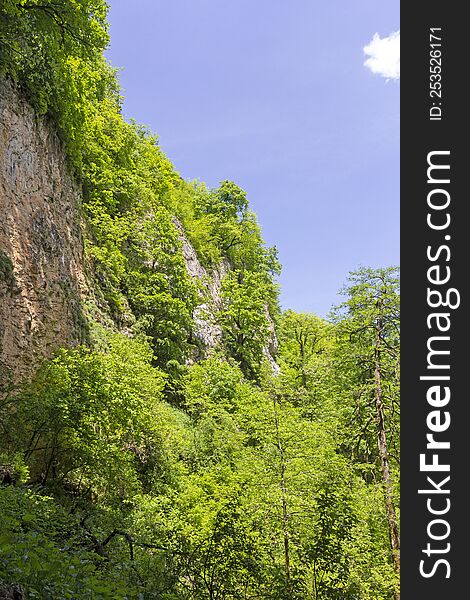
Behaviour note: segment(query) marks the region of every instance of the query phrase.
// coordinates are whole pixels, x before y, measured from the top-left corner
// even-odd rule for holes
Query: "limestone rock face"
[[[195,359],[200,358],[208,351],[220,345],[222,338],[222,329],[217,322],[216,317],[217,310],[221,308],[222,303],[220,292],[222,279],[227,272],[228,266],[223,263],[209,275],[206,270],[201,264],[195,251],[186,236],[182,225],[179,221],[175,220],[175,224],[179,232],[183,255],[185,262],[188,275],[197,282],[202,292],[203,301],[195,310],[193,316],[195,327],[194,334],[201,344],[202,348],[201,356],[195,356]]]
[[[25,102],[8,82],[0,80],[0,382],[7,377],[15,381],[30,376],[38,363],[60,346],[67,346],[79,341],[83,321],[80,308],[80,296],[85,284],[83,272],[83,244],[80,226],[80,191],[68,169],[60,143],[52,128],[36,117],[31,107]]]
[[[223,343],[223,331],[217,320],[217,311],[222,308],[221,287],[223,278],[230,270],[230,264],[226,261],[221,263],[209,274],[200,262],[196,252],[186,237],[183,225],[176,219],[175,224],[180,234],[180,238],[187,271],[190,276],[197,281],[202,290],[204,302],[196,307],[193,316],[195,327],[194,335],[201,343],[201,351],[193,358],[197,360],[202,358]],[[267,306],[265,310],[266,317],[269,324],[269,337],[263,352],[275,374],[280,374],[280,369],[274,359],[278,349],[278,343],[275,331],[275,327]]]
[[[271,316],[269,310],[267,306],[265,306],[265,312],[266,316],[269,326],[269,336],[267,341],[267,345],[263,348],[264,354],[268,361],[274,374],[279,375],[281,371],[279,366],[275,361],[274,357],[277,353],[278,349],[278,341],[275,330],[275,325]]]

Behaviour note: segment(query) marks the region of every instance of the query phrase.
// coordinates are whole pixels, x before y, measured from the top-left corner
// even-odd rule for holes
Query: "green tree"
[[[394,479],[398,456],[397,450],[399,419],[398,405],[399,373],[399,287],[398,272],[397,268],[377,269],[364,268],[351,273],[348,286],[343,290],[347,300],[336,310],[334,317],[338,325],[339,349],[338,363],[343,385],[349,400],[348,425],[354,432],[349,449],[354,460],[377,465],[382,482],[392,562],[398,575],[400,567],[400,543]],[[396,588],[395,599],[400,597]]]
[[[260,431],[260,449],[264,458],[262,472],[257,475],[258,482],[266,487],[262,499],[266,512],[265,518],[270,527],[271,547],[276,548],[275,563],[281,567],[279,598],[349,598],[348,568],[343,547],[349,539],[354,520],[350,482],[351,472],[346,460],[336,452],[336,443],[334,432],[320,421],[316,422],[303,416],[303,411],[282,394],[282,385],[268,375],[268,381],[264,380],[264,386],[267,392],[267,404],[259,406],[257,418],[253,419]]]
[[[40,116],[46,114],[53,118],[75,164],[79,166],[87,108],[91,99],[108,95],[117,96],[114,73],[105,62],[102,53],[108,42],[107,5],[103,0],[66,0],[59,2],[52,0],[3,0],[0,4],[0,75],[7,76],[16,81]]]
[[[15,437],[3,441],[7,449],[21,449],[30,468],[32,482],[77,486],[77,490],[83,492],[87,489],[106,494],[108,499],[124,498],[140,489],[168,477],[168,464],[163,452],[160,429],[170,416],[161,400],[165,376],[150,365],[151,353],[147,345],[115,334],[107,340],[107,352],[93,352],[84,348],[60,351],[57,357],[45,365],[33,382],[25,391],[13,397],[4,415],[8,431],[15,432]]]
[[[222,296],[224,305],[219,314],[221,324],[223,328],[225,344],[229,352],[239,363],[245,372],[252,375],[257,372],[263,357],[263,349],[266,345],[270,334],[270,327],[267,301],[270,291],[269,287],[262,273],[231,271],[224,279],[222,285]]]
[[[335,333],[333,325],[313,314],[297,313],[288,309],[280,316],[278,332],[279,348],[276,357],[281,369],[280,379],[282,386],[282,393],[301,409],[304,416],[322,422],[325,427],[335,428],[337,421],[337,407],[334,400],[333,361],[334,339]]]
[[[188,357],[191,334],[194,324],[192,318],[193,310],[200,300],[197,290],[187,273],[177,229],[171,216],[165,208],[161,207],[138,222],[134,229],[127,255],[128,271],[123,277],[123,286],[133,313],[140,322],[145,332],[152,340],[156,358],[159,365],[165,368],[170,360],[182,362]]]

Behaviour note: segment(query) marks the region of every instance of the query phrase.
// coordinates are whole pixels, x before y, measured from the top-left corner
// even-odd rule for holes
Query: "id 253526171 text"
[[[429,119],[433,121],[438,121],[442,119],[443,105],[442,101],[443,97],[442,80],[442,37],[441,39],[442,29],[439,27],[434,27],[429,29],[429,96],[430,100]]]

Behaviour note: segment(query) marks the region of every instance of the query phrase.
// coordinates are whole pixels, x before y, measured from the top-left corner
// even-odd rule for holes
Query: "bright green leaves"
[[[138,598],[137,594],[130,596],[125,588],[126,577],[122,569],[114,569],[104,559],[91,551],[90,542],[80,524],[79,516],[70,514],[50,498],[31,490],[4,486],[0,491],[0,592],[3,584],[20,584],[28,597],[44,600],[51,598],[99,598],[103,600],[123,600],[127,598]]]
[[[173,219],[166,209],[162,207],[136,221],[132,234],[128,239],[126,251],[128,268],[123,280],[126,297],[136,317],[152,340],[157,360],[164,367],[171,360],[182,362],[187,358],[190,350],[189,342],[193,325],[192,316],[193,310],[200,300],[198,291],[187,273],[181,249],[179,234]]]
[[[0,9],[1,45],[0,74],[8,76],[19,84],[38,113],[52,116],[75,164],[80,165],[80,148],[83,138],[84,121],[87,111],[87,104],[103,92],[103,82],[108,83],[105,87],[112,88],[109,69],[101,54],[108,41],[106,16],[107,4],[101,0],[68,0],[61,2],[50,0],[22,0],[18,2],[2,2]]]
[[[193,366],[188,373],[184,382],[186,405],[192,415],[200,415],[208,412],[221,411],[232,413],[240,403],[244,386],[248,385],[243,379],[242,372],[222,358],[215,356]]]
[[[117,335],[99,353],[83,350],[63,352],[44,369],[29,393],[17,397],[14,410],[23,452],[26,447],[32,477],[43,477],[58,492],[65,486],[91,516],[82,535],[94,537],[91,555],[97,554],[96,540],[106,540],[113,528],[125,531],[105,547],[110,587],[120,581],[112,569],[128,577],[127,598],[140,593],[171,599],[186,597],[202,600],[215,596],[230,598],[263,597],[275,600],[296,600],[301,598],[391,600],[396,580],[387,546],[387,524],[380,483],[358,476],[357,463],[345,450],[352,435],[343,423],[356,379],[348,380],[351,364],[345,360],[347,337],[334,337],[334,327],[317,318],[288,312],[281,317],[279,355],[283,371],[277,379],[263,366],[254,384],[234,361],[217,354],[188,368],[176,384],[184,410],[177,410],[164,401],[166,376],[151,366],[152,355],[147,345]],[[169,258],[179,255],[171,235],[155,237],[142,220],[143,240],[153,239],[152,243],[135,247],[129,261],[145,262],[150,269],[153,260],[161,261],[159,286],[169,282],[164,278],[176,269]],[[94,566],[77,569],[81,585],[103,585]],[[256,293],[256,278],[240,305],[251,317],[265,304],[243,305]],[[27,527],[36,529],[39,518],[37,508],[25,509],[21,518]],[[75,542],[77,553],[90,551],[90,537]],[[46,540],[47,558],[54,562],[54,539]],[[247,280],[233,279],[232,299]],[[133,561],[130,565],[128,539],[133,540]],[[70,522],[67,529],[76,532],[81,529]],[[10,537],[4,545],[11,551]],[[164,211],[158,217],[165,223]]]
[[[218,188],[212,190],[197,182],[181,189],[172,197],[173,210],[179,215],[190,240],[204,266],[210,269],[217,266],[223,260],[227,261],[234,270],[245,270],[264,273],[271,282],[272,275],[279,273],[280,269],[276,249],[265,246],[255,214],[250,211],[246,193],[233,182],[223,181]]]
[[[335,438],[320,424],[304,419],[301,411],[286,400],[276,396],[276,382],[267,383],[261,375],[263,390],[246,380],[239,369],[214,356],[191,368],[185,379],[185,395],[188,409],[192,417],[194,436],[194,453],[191,460],[191,487],[180,491],[180,499],[193,497],[190,505],[185,504],[179,517],[184,523],[193,510],[205,517],[215,515],[209,522],[199,520],[195,526],[201,528],[203,522],[208,530],[205,538],[200,539],[197,548],[207,553],[205,560],[210,562],[218,551],[209,545],[204,547],[206,537],[217,536],[214,518],[229,497],[229,490],[236,490],[243,510],[237,518],[238,522],[227,527],[235,539],[230,541],[226,551],[234,555],[219,559],[222,566],[229,558],[233,570],[240,569],[239,581],[246,577],[246,584],[253,593],[281,599],[303,597],[313,594],[313,563],[315,559],[318,590],[325,592],[327,578],[333,591],[331,597],[341,589],[345,594],[348,584],[343,550],[353,523],[351,494],[348,483],[351,474],[346,460],[336,453]],[[251,561],[248,568],[243,558],[243,547],[233,544],[238,535],[241,531],[251,545]],[[290,568],[286,573],[285,545],[287,539]],[[226,585],[215,577],[214,586]]]
[[[298,313],[288,310],[281,315],[278,329],[279,348],[277,359],[281,369],[280,379],[282,384],[283,394],[291,400],[297,406],[301,407],[304,415],[316,419],[321,420],[325,423],[334,421],[337,410],[332,401],[332,353],[334,345],[334,329],[331,324],[314,315]]]
[[[272,285],[267,283],[264,273],[232,271],[223,279],[222,290],[224,305],[218,316],[224,332],[225,344],[230,354],[236,359],[247,374],[253,374],[257,372],[263,357],[263,350],[267,344],[270,333],[270,321],[268,309],[268,300],[272,291]]]
[[[356,597],[366,600],[391,600],[399,582],[390,559],[389,538],[387,529],[385,509],[383,505],[383,490],[381,485],[373,484],[366,484],[363,480],[358,480],[354,490],[354,507],[357,518],[351,531],[351,536],[345,547],[345,553],[349,566],[351,588]]]
[[[376,510],[380,511],[380,519],[370,520],[369,528],[362,531],[360,544],[364,542],[366,551],[370,553],[372,533],[375,538],[379,552],[386,556],[386,565],[376,564],[374,576],[368,579],[362,590],[365,597],[399,597],[400,543],[398,506],[399,424],[399,291],[398,269],[393,268],[372,270],[364,268],[350,274],[348,286],[343,290],[346,300],[334,313],[338,335],[335,359],[335,369],[337,376],[337,396],[341,409],[344,431],[343,448],[349,455],[356,471],[368,485],[370,493],[381,494],[383,504],[379,504]],[[387,540],[389,546],[387,553],[383,548]]]
[[[161,203],[163,197],[173,186],[177,180],[173,167],[157,145],[157,138],[140,126],[123,120],[119,107],[112,98],[105,98],[98,102],[90,103],[83,148],[84,171],[82,176],[84,188],[86,206],[91,215],[104,211],[112,217],[130,212],[134,214],[142,214]]]
[[[248,203],[245,192],[234,183],[229,181],[223,181],[218,189],[209,194],[201,196],[197,205],[197,209],[200,213],[214,215],[224,221],[235,221],[242,222],[248,210]]]
[[[83,168],[84,206],[88,223],[87,254],[92,260],[95,279],[113,318],[119,327],[136,319],[145,319],[145,329],[153,338],[160,365],[171,359],[181,360],[185,353],[184,344],[189,335],[192,311],[196,301],[196,292],[186,273],[178,233],[171,215],[162,205],[163,198],[173,186],[176,179],[173,168],[156,144],[156,139],[143,129],[124,121],[116,104],[105,100],[97,106],[91,106],[83,151]],[[181,344],[181,352],[174,345]]]
[[[380,369],[380,383],[383,406],[383,413],[390,451],[393,456],[398,456],[399,442],[399,288],[398,269],[392,268],[375,270],[365,268],[351,273],[348,286],[342,292],[347,298],[336,310],[333,316],[337,324],[337,364],[342,366],[337,371],[340,395],[344,400],[345,417],[348,426],[354,433],[349,444],[349,450],[356,461],[366,463],[376,463],[378,455],[376,407],[374,401],[374,391],[377,385],[375,370],[378,365]]]
[[[166,466],[154,458],[163,450],[158,431],[162,408],[161,400],[165,377],[150,365],[151,355],[149,348],[140,342],[120,336],[109,337],[107,352],[93,352],[83,349],[62,352],[44,367],[28,390],[18,395],[15,401],[15,412],[5,415],[5,419],[17,433],[18,438],[10,443],[19,444],[30,466],[32,479],[44,483],[65,479],[82,490],[89,485],[98,493],[105,493],[109,499],[116,495],[123,498],[136,491],[150,479],[158,476],[164,479]]]
[[[252,402],[257,403],[260,398],[260,392],[245,380],[239,368],[226,362],[222,357],[215,356],[193,366],[183,380],[186,408],[191,416],[193,425],[193,443],[191,457],[191,470],[197,471],[211,466],[215,469],[228,466],[232,469],[244,456],[244,446],[248,432],[245,428],[243,413]]]

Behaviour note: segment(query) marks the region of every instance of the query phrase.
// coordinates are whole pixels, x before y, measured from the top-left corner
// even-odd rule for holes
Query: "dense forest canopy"
[[[82,192],[82,213],[89,294],[83,304],[79,346],[60,349],[40,367],[31,382],[13,383],[3,376],[0,400],[0,588],[17,584],[26,598],[163,599],[398,600],[399,552],[398,470],[399,464],[399,286],[396,268],[354,270],[343,292],[344,302],[326,319],[279,309],[276,278],[280,268],[275,248],[266,247],[244,191],[233,182],[223,181],[216,190],[181,178],[148,129],[122,118],[120,91],[115,71],[102,56],[108,42],[107,5],[101,0],[0,0],[0,75],[12,81],[41,117],[56,130]],[[195,334],[195,310],[206,302],[207,288],[188,274],[182,249],[184,233],[209,277],[221,275],[220,299],[215,316],[222,333],[219,344],[207,351]]]

